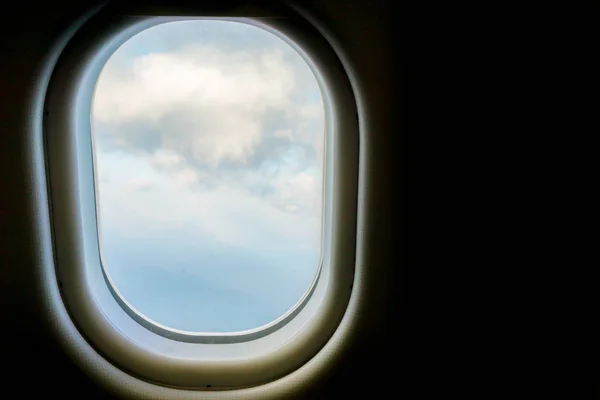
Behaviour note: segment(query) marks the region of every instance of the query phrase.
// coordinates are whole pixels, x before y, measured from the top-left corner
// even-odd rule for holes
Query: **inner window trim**
[[[98,180],[95,135],[91,131],[94,192],[94,200],[96,211],[96,233],[99,251],[101,267],[106,284],[117,302],[130,317],[150,331],[170,339],[186,342],[218,344],[248,342],[269,335],[286,324],[302,310],[314,292],[320,276],[323,264],[324,238],[329,229],[326,222],[327,206],[331,196],[326,195],[326,188],[328,183],[327,164],[327,142],[332,133],[330,128],[327,128],[327,108],[324,109],[325,117],[322,187],[321,194],[322,198],[319,258],[315,274],[310,284],[297,302],[287,311],[272,321],[254,328],[240,331],[217,332],[203,331],[189,331],[170,327],[160,323],[145,315],[124,298],[117,286],[111,278],[102,256],[101,238],[99,226],[100,219],[97,178]],[[246,24],[266,31],[276,36],[284,41],[297,52],[307,65],[317,80],[320,93],[325,104],[326,100],[325,88],[318,76],[318,71],[310,59],[301,48],[278,31],[250,18],[228,17],[205,17],[189,18],[163,17],[154,19],[155,23],[139,32],[167,23],[185,20],[215,20]],[[123,43],[132,38],[135,34],[122,42]]]

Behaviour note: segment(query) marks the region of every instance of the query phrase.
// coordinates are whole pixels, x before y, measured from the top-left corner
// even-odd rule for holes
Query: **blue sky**
[[[324,113],[321,95],[316,79],[303,59],[285,41],[257,27],[238,22],[207,20],[168,22],[139,33],[117,50],[103,69],[96,88],[92,112],[92,128],[95,144],[101,248],[104,266],[127,301],[151,319],[174,328],[193,331],[227,332],[256,328],[281,316],[299,300],[314,278],[320,258],[324,125]]]

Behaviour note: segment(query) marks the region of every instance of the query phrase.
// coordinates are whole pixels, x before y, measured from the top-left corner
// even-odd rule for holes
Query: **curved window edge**
[[[315,274],[308,287],[299,299],[285,312],[274,320],[254,328],[240,331],[222,332],[213,332],[207,331],[201,332],[187,331],[166,326],[152,319],[140,311],[134,306],[121,294],[106,268],[102,255],[102,249],[100,241],[99,225],[100,221],[98,201],[97,168],[95,153],[92,157],[93,173],[91,178],[94,183],[94,193],[96,231],[101,266],[104,278],[109,290],[117,302],[131,318],[152,332],[170,339],[193,343],[222,344],[248,342],[269,335],[288,323],[293,318],[300,313],[315,291],[323,266],[324,240],[330,229],[326,219],[332,196],[326,194],[327,181],[332,179],[331,174],[327,172],[327,158],[331,158],[326,149],[324,153],[323,174],[323,186],[322,195],[324,199],[321,212],[321,236],[319,258]],[[140,23],[143,29],[139,30],[132,26],[134,32],[121,40],[116,45],[120,46],[139,33],[162,24],[179,21],[202,20],[209,20],[228,21],[250,25],[276,36],[297,52],[307,65],[316,79],[324,103],[328,104],[327,86],[319,75],[319,71],[313,62],[299,46],[278,30],[251,17],[165,17],[154,17]],[[332,135],[332,126],[326,129],[323,148],[328,149],[327,142]],[[108,60],[117,49],[106,51],[104,64],[98,63],[100,69],[104,68]],[[93,133],[92,135],[92,148],[95,147]],[[325,107],[325,113],[329,114],[329,107]]]
[[[167,395],[172,398],[222,398],[223,392],[193,392],[161,386],[139,379],[114,365],[98,353],[76,326],[65,305],[59,291],[52,253],[51,213],[46,193],[48,189],[47,176],[44,165],[43,120],[45,93],[52,71],[61,50],[66,46],[69,39],[68,35],[60,40],[45,66],[44,73],[39,75],[34,100],[32,104],[36,121],[32,127],[30,143],[35,160],[33,175],[33,184],[38,195],[34,198],[40,230],[38,248],[40,255],[40,265],[43,272],[41,285],[49,315],[55,316],[50,319],[54,331],[67,351],[79,365],[91,375],[114,391],[127,396],[143,393],[156,397]],[[256,383],[253,388],[228,391],[227,398],[249,398],[270,396],[284,388],[288,391],[306,384],[305,374],[314,375],[327,365],[331,366],[336,354],[356,328],[352,324],[359,301],[361,282],[364,271],[362,266],[357,265],[353,275],[352,290],[342,318],[333,333],[318,351],[301,365],[267,384]],[[357,93],[356,80],[352,73],[351,65],[340,56],[339,47],[333,45],[353,88],[358,114],[362,116],[364,108]],[[361,161],[363,157],[364,136],[361,132],[360,142]],[[321,26],[320,31],[330,43],[334,41]],[[358,232],[357,239],[360,244],[360,229],[353,229],[352,234]],[[293,7],[299,12],[309,19],[308,14],[297,7]],[[367,166],[362,161],[357,166],[361,171]],[[361,131],[363,132],[364,119],[360,117]],[[76,26],[70,31],[71,36],[77,30]],[[313,19],[312,23],[318,27],[318,22]],[[360,206],[360,193],[357,200]]]

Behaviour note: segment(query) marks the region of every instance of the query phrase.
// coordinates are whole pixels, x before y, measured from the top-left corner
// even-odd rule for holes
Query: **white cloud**
[[[323,132],[323,108],[321,103],[296,103],[292,101],[295,86],[295,67],[286,62],[278,49],[268,49],[252,53],[244,51],[226,52],[212,46],[193,46],[169,53],[150,54],[132,59],[129,63],[107,64],[101,75],[97,86],[94,104],[94,118],[111,126],[118,146],[125,146],[132,124],[123,129],[122,123],[137,123],[142,131],[149,123],[160,132],[160,147],[149,154],[151,164],[160,169],[171,171],[173,178],[182,184],[194,185],[206,179],[207,174],[189,164],[203,165],[215,172],[222,160],[243,166],[264,138],[267,111],[280,110],[289,122],[271,133],[273,137],[286,139],[314,147],[318,155],[322,154]],[[276,178],[248,169],[242,174],[238,186],[266,186],[276,189],[268,197],[276,207],[293,212],[318,212],[320,208],[320,176],[309,185],[305,183],[306,177],[292,167],[286,166],[279,159]],[[314,80],[314,90],[318,93],[318,86]]]
[[[94,121],[103,123],[104,128],[95,130],[100,143],[110,135],[113,146],[122,149],[98,153],[99,176],[111,176],[110,181],[101,180],[100,195],[102,218],[132,234],[152,236],[163,230],[189,228],[222,242],[238,245],[271,246],[275,243],[294,246],[313,241],[320,228],[322,185],[321,157],[324,129],[324,112],[317,83],[300,55],[293,59],[281,49],[272,47],[252,50],[229,50],[213,45],[192,45],[170,51],[120,59],[118,63],[108,62],[101,74],[96,89],[93,107]],[[252,167],[247,167],[249,160],[269,136],[289,143],[289,147],[272,154],[263,146],[260,153],[269,166],[254,160]],[[300,145],[315,148],[317,155],[316,161],[305,155]],[[141,146],[136,140],[153,142],[152,146]],[[232,165],[240,167],[230,171]]]
[[[175,151],[167,149],[160,149],[152,155],[151,161],[151,165],[152,164],[160,168],[169,169],[180,166],[184,163],[183,157]]]
[[[98,81],[93,108],[94,117],[103,122],[112,123],[136,122],[149,123],[166,129],[169,124],[166,120],[180,124],[178,136],[163,130],[163,145],[178,150],[189,147],[196,160],[214,166],[222,160],[244,163],[261,139],[265,114],[271,110],[284,110],[292,108],[291,94],[295,86],[293,69],[276,48],[253,52],[224,52],[213,46],[193,46],[169,53],[145,55],[134,59],[128,64],[112,65],[109,60]]]
[[[155,237],[167,231],[177,231],[188,230],[198,237],[204,237],[222,244],[268,252],[274,249],[311,249],[318,244],[320,228],[320,215],[309,216],[287,213],[273,206],[265,199],[253,195],[241,187],[225,186],[209,191],[193,191],[173,178],[171,173],[154,170],[145,159],[138,156],[119,154],[104,154],[102,166],[104,170],[114,176],[110,183],[99,183],[99,200],[102,223],[129,235]],[[309,176],[303,175],[288,184],[280,200],[283,207],[297,207],[298,190],[309,190],[314,180]],[[152,191],[140,191],[138,187],[152,181]],[[130,174],[117,173],[126,169]],[[144,178],[132,179],[131,175]]]
[[[188,186],[199,182],[202,178],[201,174],[197,171],[190,167],[184,167],[184,168],[174,173],[175,180],[185,187],[190,187]]]

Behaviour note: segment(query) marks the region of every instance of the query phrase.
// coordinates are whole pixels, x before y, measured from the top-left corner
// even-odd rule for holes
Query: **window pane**
[[[92,113],[100,244],[104,268],[125,300],[148,318],[172,328],[201,332],[222,332],[252,329],[275,320],[291,308],[309,288],[320,263],[324,131],[325,127],[323,101],[316,79],[303,58],[283,40],[262,29],[239,22],[208,20],[169,22],[144,31],[129,40],[115,52],[102,71],[95,92]]]

